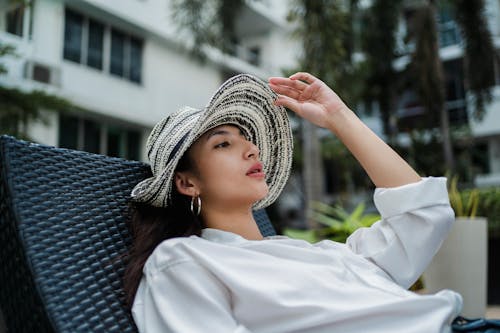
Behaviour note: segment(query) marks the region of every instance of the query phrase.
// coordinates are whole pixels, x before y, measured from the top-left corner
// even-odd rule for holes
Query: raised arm
[[[287,78],[273,77],[269,79],[269,85],[279,96],[275,103],[287,107],[301,117],[321,127],[328,129],[338,137],[360,163],[376,186],[386,188],[399,186],[420,181],[421,177],[413,170],[409,164],[405,161],[358,118],[354,112],[350,110],[334,91],[329,88],[325,83],[308,73],[299,72]]]
[[[439,248],[453,221],[453,212],[450,207],[444,178],[427,178],[423,180],[403,159],[365,125],[360,120],[328,86],[320,80],[307,73],[297,73],[288,78],[269,78],[270,87],[279,95],[276,104],[286,106],[300,116],[319,126],[329,129],[339,137],[364,168],[374,183],[379,188],[375,192],[374,201],[383,219],[368,228],[360,228],[347,239],[346,245],[354,252],[366,258],[381,268],[396,282],[402,286],[409,287],[423,271]]]

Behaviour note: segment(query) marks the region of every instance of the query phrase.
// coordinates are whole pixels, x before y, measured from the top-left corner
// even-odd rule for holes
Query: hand
[[[333,129],[333,115],[342,111],[347,108],[344,102],[326,84],[309,73],[299,72],[287,78],[277,77],[273,77],[269,78],[269,85],[272,90],[276,92],[279,96],[275,102],[276,105],[281,105],[290,109],[298,115],[318,126],[326,128]]]

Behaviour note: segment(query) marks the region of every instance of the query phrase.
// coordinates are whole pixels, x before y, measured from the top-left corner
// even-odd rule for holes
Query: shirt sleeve
[[[134,318],[141,333],[174,332],[190,332],[251,333],[243,326],[238,324],[232,315],[230,295],[228,291],[214,275],[192,260],[172,264],[152,274],[146,274],[144,283],[141,283],[141,299],[140,304],[134,304]]]
[[[423,179],[419,182],[395,188],[379,188],[375,190],[374,199],[375,204],[381,215],[381,219],[369,228],[362,228],[353,233],[347,240],[346,244],[356,253],[363,256],[377,265],[390,275],[395,282],[406,288],[410,287],[423,272],[428,265],[446,237],[454,220],[454,213],[450,206],[446,184],[446,178],[442,177],[436,178],[430,177]]]

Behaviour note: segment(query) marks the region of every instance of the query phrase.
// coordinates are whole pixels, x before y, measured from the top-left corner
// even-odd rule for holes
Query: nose
[[[259,153],[260,153],[259,149],[255,144],[250,141],[246,141],[248,142],[248,146],[246,149],[245,154],[245,158],[249,159],[252,158],[258,159],[259,157]]]

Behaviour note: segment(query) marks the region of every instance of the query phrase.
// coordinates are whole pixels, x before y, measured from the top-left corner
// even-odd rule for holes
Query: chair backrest
[[[125,266],[125,256],[130,240],[126,224],[129,194],[134,185],[151,174],[147,164],[83,152],[46,146],[22,141],[6,136],[0,136],[0,306],[9,332],[137,332],[136,327],[123,301],[122,278]],[[256,219],[264,235],[274,235],[274,230],[263,210],[256,213]]]

